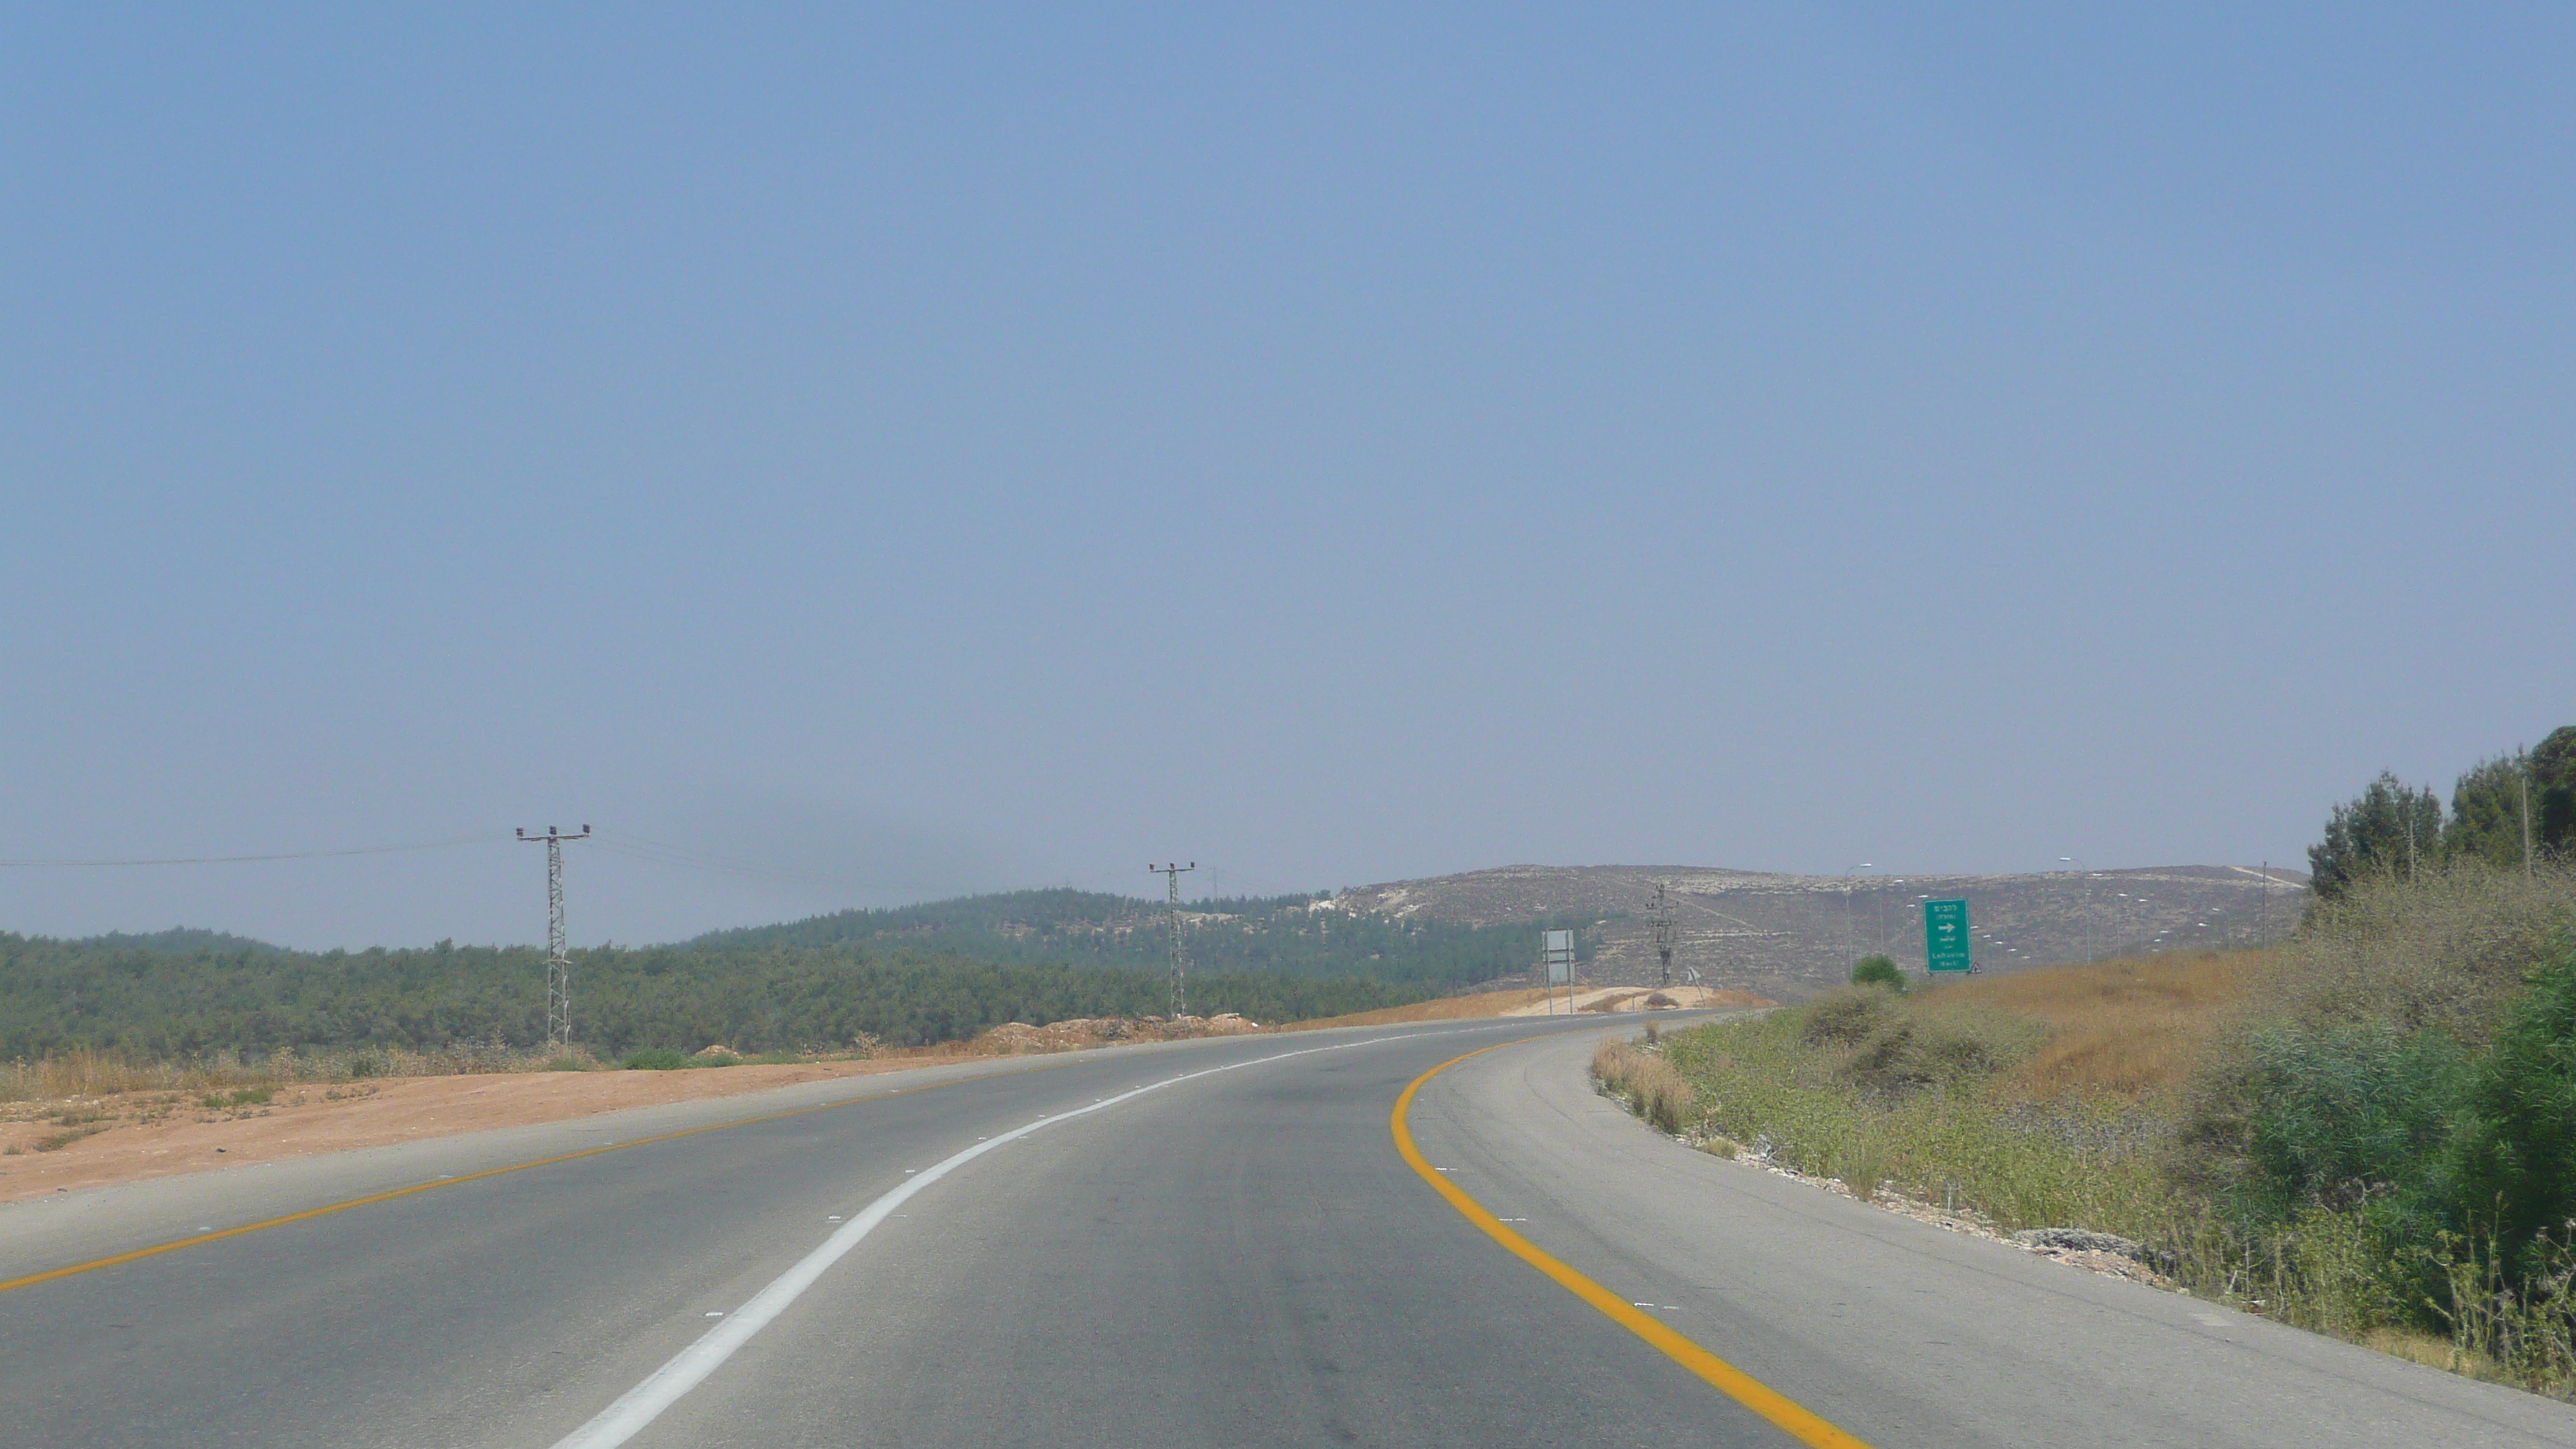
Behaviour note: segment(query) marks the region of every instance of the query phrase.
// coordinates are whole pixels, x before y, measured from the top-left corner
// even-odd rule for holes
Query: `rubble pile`
[[[1014,1055],[1077,1050],[1117,1042],[1151,1042],[1258,1033],[1266,1029],[1235,1012],[1206,1017],[1076,1018],[1042,1025],[1012,1022],[989,1029],[969,1043],[968,1050],[979,1054]]]

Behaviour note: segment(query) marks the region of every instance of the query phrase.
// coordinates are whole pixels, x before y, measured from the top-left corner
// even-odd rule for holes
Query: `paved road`
[[[1927,1228],[1672,1145],[1586,1091],[1581,1060],[1600,1028],[1521,1020],[1255,1038],[1056,1058],[885,1095],[887,1079],[811,1085],[757,1104],[741,1099],[164,1183],[0,1211],[0,1280],[422,1181],[621,1140],[618,1150],[467,1181],[0,1293],[0,1444],[554,1446],[755,1321],[760,1329],[652,1417],[610,1420],[635,1445],[1784,1445],[1795,1441],[1502,1247],[1433,1192],[1393,1148],[1387,1113],[1408,1081],[1459,1053],[1502,1043],[1429,1081],[1409,1116],[1425,1159],[1545,1252],[1872,1445],[2576,1445],[2576,1412]],[[843,1098],[847,1104],[635,1146],[638,1136]],[[909,1192],[862,1240],[848,1241],[872,1204]],[[778,1307],[779,1281],[811,1283]]]

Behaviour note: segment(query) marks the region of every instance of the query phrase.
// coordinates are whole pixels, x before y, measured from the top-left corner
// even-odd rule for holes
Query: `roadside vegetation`
[[[2576,875],[2551,866],[2529,876],[2463,863],[2424,876],[2357,882],[2274,951],[2139,959],[2032,971],[1900,993],[1878,984],[1844,987],[1797,1008],[1683,1032],[1646,1046],[1605,1045],[1594,1066],[1604,1083],[1667,1131],[1841,1182],[1863,1199],[1890,1193],[1981,1220],[2000,1232],[2066,1226],[2130,1239],[2140,1260],[2196,1294],[2464,1372],[2566,1397],[2576,1388]]]
[[[2315,861],[2322,893],[2293,937],[2264,952],[2156,956],[1927,985],[1863,961],[1848,985],[1798,1007],[1599,1050],[1593,1066],[1602,1083],[1660,1126],[1725,1155],[1748,1153],[1885,1202],[1890,1194],[2007,1232],[2075,1228],[2127,1240],[2120,1249],[2188,1292],[2460,1372],[2576,1398],[2576,808],[2576,731],[2557,731],[2537,750],[2487,762],[2463,778],[2449,811],[2433,793],[2383,780],[2335,813]],[[2522,849],[2526,769],[2534,847],[2527,873]]]

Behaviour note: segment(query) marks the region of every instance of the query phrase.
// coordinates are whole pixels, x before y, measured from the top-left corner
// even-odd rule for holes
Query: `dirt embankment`
[[[1011,1023],[951,1047],[887,1052],[867,1058],[666,1070],[528,1071],[231,1086],[214,1090],[154,1090],[0,1103],[0,1202],[207,1170],[567,1119],[637,1107],[731,1096],[824,1079],[877,1074],[949,1062],[1076,1050],[1119,1042],[1174,1040],[1253,1033],[1265,1029],[1231,1014],[1173,1021],[1088,1019],[1035,1027]],[[699,1057],[730,1060],[719,1047]]]

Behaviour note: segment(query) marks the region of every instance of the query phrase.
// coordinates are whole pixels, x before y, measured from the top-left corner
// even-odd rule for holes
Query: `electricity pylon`
[[[547,1024],[549,1042],[558,1050],[569,1045],[571,1034],[569,962],[566,946],[562,877],[562,843],[590,838],[592,828],[585,823],[578,834],[563,834],[550,825],[542,836],[532,836],[523,828],[516,830],[517,837],[527,843],[545,843],[547,850],[548,938],[548,1001]]]
[[[1178,875],[1195,870],[1195,861],[1186,866],[1169,863],[1157,867],[1149,863],[1148,872],[1165,874],[1167,878],[1167,919],[1169,930],[1170,1016],[1176,1021],[1186,1014],[1184,986],[1185,958],[1183,943]]]
[[[1659,960],[1660,970],[1659,986],[1669,988],[1672,984],[1672,965],[1677,935],[1664,883],[1658,882],[1656,886],[1652,921],[1654,946]]]

